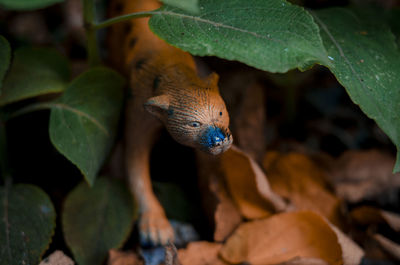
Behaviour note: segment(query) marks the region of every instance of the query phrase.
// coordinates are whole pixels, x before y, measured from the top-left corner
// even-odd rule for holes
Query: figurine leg
[[[172,227],[167,219],[163,208],[154,194],[151,183],[149,164],[151,149],[160,127],[151,115],[143,111],[137,111],[131,115],[135,117],[128,117],[126,125],[126,148],[125,152],[127,172],[128,173],[130,189],[136,201],[139,208],[139,230],[141,244],[164,245],[174,240],[174,233]]]

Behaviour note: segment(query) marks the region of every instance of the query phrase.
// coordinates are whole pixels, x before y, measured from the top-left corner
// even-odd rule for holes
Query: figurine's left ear
[[[169,99],[168,95],[159,95],[161,96],[157,96],[149,98],[147,102],[145,102],[144,107],[147,111],[156,117],[160,119],[163,119],[169,108]]]
[[[218,90],[218,82],[219,78],[218,74],[217,74],[214,72],[210,74],[206,79],[206,81],[208,85],[208,87],[214,90]]]

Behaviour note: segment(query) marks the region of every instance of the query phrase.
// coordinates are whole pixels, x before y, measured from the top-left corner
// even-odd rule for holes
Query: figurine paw
[[[163,212],[153,211],[148,211],[143,213],[142,214],[139,223],[139,227],[140,241],[142,245],[154,245],[152,246],[161,245],[166,245],[169,241],[174,242],[174,232],[172,227],[168,220]]]

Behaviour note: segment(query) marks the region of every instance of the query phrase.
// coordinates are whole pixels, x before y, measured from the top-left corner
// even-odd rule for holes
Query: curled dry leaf
[[[219,169],[219,163],[218,159],[211,159],[211,157],[206,154],[198,152],[197,154],[198,172],[200,183],[200,187],[202,191],[204,207],[209,218],[214,227],[214,241],[220,242],[225,240],[241,222],[242,218],[236,206],[228,194],[225,182],[224,183],[223,175]]]
[[[252,219],[263,218],[268,216],[275,211],[282,211],[287,208],[287,204],[280,196],[273,192],[264,173],[254,160],[234,146],[232,148],[223,154],[221,158],[221,166],[227,185],[229,192],[244,218]]]
[[[214,192],[215,195],[218,200],[214,214],[215,229],[214,232],[214,240],[217,242],[221,242],[225,240],[243,220],[237,208],[228,195],[223,183],[222,183],[216,179],[212,179],[215,181],[210,182],[210,190]]]
[[[397,232],[400,232],[400,215],[373,207],[369,206],[362,206],[352,210],[350,214],[353,220],[362,225],[366,225],[380,223],[384,222]]]
[[[64,254],[62,251],[58,250],[57,250],[41,261],[39,265],[73,265],[75,264],[73,260]]]
[[[345,234],[340,230],[332,224],[328,223],[328,224],[337,236],[337,240],[340,246],[341,246],[342,254],[343,265],[359,265],[361,262],[362,258],[365,254],[363,250],[353,241]]]
[[[144,265],[143,261],[138,255],[131,251],[121,251],[113,249],[112,248],[109,252],[109,254],[108,265]]]
[[[379,234],[377,234],[373,235],[373,237],[386,252],[391,256],[397,260],[400,261],[400,245],[394,242]]]
[[[277,214],[271,217],[242,224],[238,228],[221,249],[220,253],[223,259],[230,263],[237,264],[243,262],[247,262],[256,265],[277,264],[286,262],[297,257],[322,259],[331,265],[348,264],[356,265],[356,263],[348,263],[343,260],[342,255],[342,248],[338,241],[338,237],[329,224],[320,216],[312,212],[305,211],[303,212],[293,212]]]
[[[273,151],[267,152],[264,158],[263,165],[267,173],[272,190],[281,196],[290,200],[298,210],[309,210],[314,211],[324,216],[336,225],[340,224],[340,200],[329,190],[326,181],[325,172],[308,157],[300,153],[294,153],[282,154]]]
[[[395,161],[394,157],[377,150],[370,150],[368,151],[349,151],[343,154],[334,165],[330,177],[338,196],[352,203],[355,203],[367,198],[369,199],[373,199],[382,194],[387,194],[394,191],[400,187],[400,173],[393,174],[392,171]]]
[[[228,265],[223,260],[218,257],[218,253],[222,245],[218,243],[214,243],[202,241],[195,242],[189,243],[186,249],[179,249],[178,254],[179,259],[183,265],[206,265],[210,264],[215,265]]]

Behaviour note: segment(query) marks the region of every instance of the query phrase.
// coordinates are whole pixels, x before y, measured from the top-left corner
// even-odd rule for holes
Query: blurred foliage
[[[77,38],[81,35],[52,28],[52,37],[46,36],[46,40],[56,39],[50,47],[19,47],[21,43],[9,39],[13,52],[8,41],[0,35],[0,164],[3,184],[0,188],[0,226],[6,229],[0,229],[0,264],[36,264],[45,250],[49,247],[55,227],[56,211],[58,216],[62,216],[63,238],[79,264],[101,265],[110,248],[120,247],[129,237],[135,215],[134,205],[126,186],[114,180],[97,177],[115,142],[123,103],[123,89],[127,81],[119,74],[106,66],[88,67],[85,63],[77,68],[75,56],[96,53],[95,18],[87,14],[86,30],[90,30],[91,45],[86,52],[75,46],[68,52],[63,51],[69,58],[59,53],[60,43],[70,34]],[[398,46],[400,42],[399,9],[389,9],[384,12],[378,9],[362,10],[358,7],[309,10],[283,0],[233,0],[227,1],[205,0],[164,0],[165,6],[151,13],[150,26],[155,33],[171,44],[195,55],[212,56],[238,61],[265,71],[284,73],[292,69],[306,70],[317,64],[326,66],[344,87],[352,100],[371,118],[375,120],[400,151],[400,104],[400,55]],[[9,169],[6,142],[6,127],[12,118],[40,109],[50,109],[49,136],[54,148],[79,169],[85,180],[70,192],[62,209],[60,205],[64,197],[48,188],[24,184],[13,184],[13,169]],[[158,182],[154,186],[169,216],[187,221],[200,214],[186,200],[186,193],[175,186]],[[50,14],[60,6],[50,6],[63,0],[0,0],[0,6],[6,10],[13,10],[12,15],[27,15],[35,13],[14,12],[47,8],[40,11],[62,25],[66,19]],[[289,80],[285,74],[283,86],[293,86],[297,82],[307,82],[296,78]],[[94,0],[84,0],[88,7],[94,7]],[[395,171],[400,171],[400,156],[398,155]],[[2,21],[1,26],[5,27],[14,21]],[[46,192],[56,197],[53,204]],[[250,162],[251,168],[259,168],[254,166],[256,162]],[[7,38],[13,33],[6,29]],[[308,1],[291,1],[302,4]],[[36,181],[27,176],[26,181]]]
[[[119,181],[107,179],[103,177],[96,180],[93,186],[89,187],[87,183],[83,182],[76,187],[68,196],[65,201],[62,219],[63,230],[65,239],[77,262],[82,265],[102,264],[110,249],[120,247],[130,234],[134,217],[133,203],[130,193],[125,185]]]

